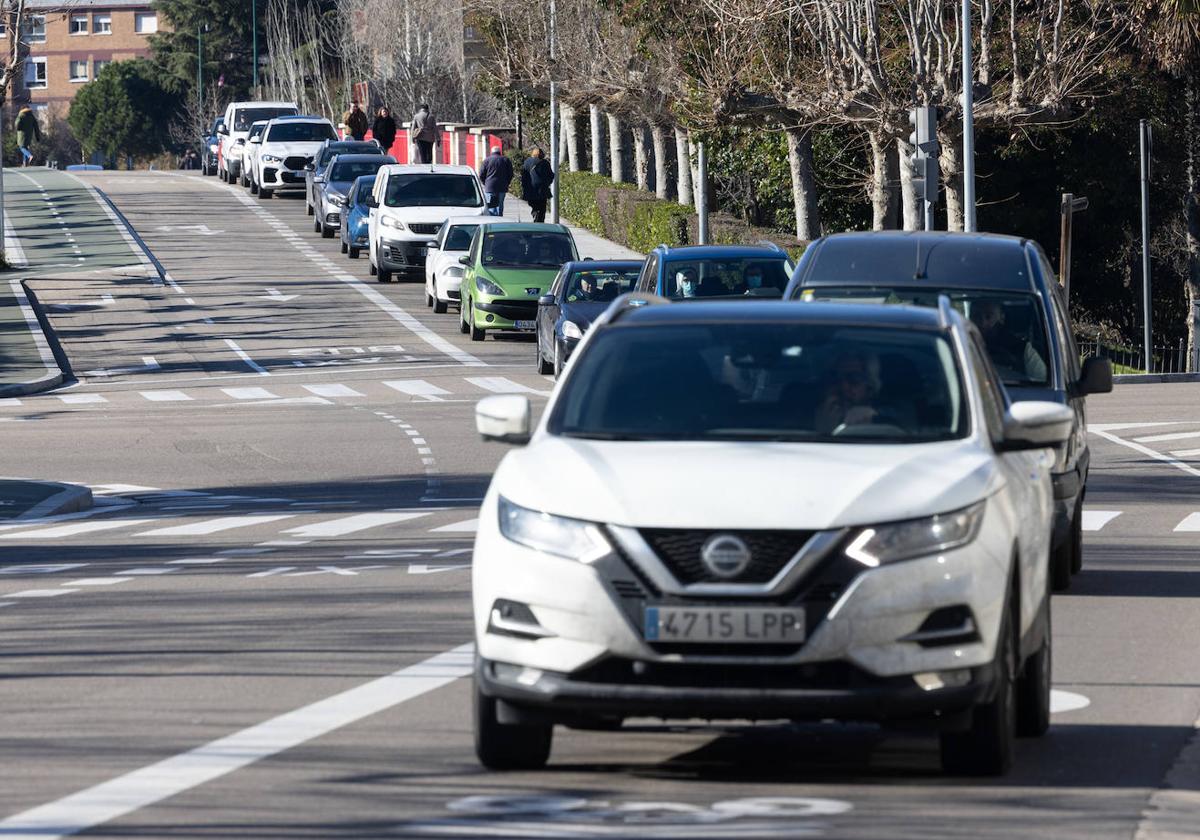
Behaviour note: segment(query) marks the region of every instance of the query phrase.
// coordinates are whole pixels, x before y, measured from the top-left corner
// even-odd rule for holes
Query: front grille
[[[448,300],[461,300],[461,295],[460,291],[456,290],[447,290],[446,293]]]
[[[311,162],[312,158],[303,156],[289,156],[284,161],[285,168],[292,170],[303,170],[308,163]]]
[[[661,561],[681,584],[712,583],[765,583],[773,579],[810,538],[814,532],[783,530],[726,531],[679,529],[642,529],[640,533]],[[701,551],[706,541],[715,534],[732,534],[743,540],[751,553],[751,560],[740,574],[731,578],[722,578],[711,573],[701,559]]]
[[[733,688],[834,690],[895,684],[911,685],[911,678],[875,678],[847,662],[835,661],[807,664],[776,665],[757,663],[750,665],[710,664],[690,662],[638,662],[618,657],[611,657],[566,676],[569,682],[608,685],[631,685],[679,688]]]
[[[420,235],[436,235],[440,229],[441,224],[437,223],[409,223],[408,226],[413,233]]]

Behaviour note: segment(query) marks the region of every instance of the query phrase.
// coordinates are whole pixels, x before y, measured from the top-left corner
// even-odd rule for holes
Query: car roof
[[[447,218],[446,222],[451,226],[462,225],[491,225],[503,223],[507,221],[501,217],[496,217],[473,215],[475,216],[462,215]]]
[[[606,270],[639,269],[643,266],[645,260],[577,260],[564,263],[563,269],[573,271],[577,269]]]
[[[339,163],[346,162],[368,162],[377,161],[381,159],[387,160],[392,159],[391,155],[383,153],[350,153],[348,154],[341,154],[335,155],[333,159]]]
[[[765,259],[788,259],[788,254],[782,250],[765,246],[747,245],[691,245],[670,247],[660,245],[658,249],[666,261],[739,257],[757,257]]]
[[[317,115],[283,115],[273,118],[275,122],[294,121],[303,122],[307,121],[312,122],[331,122],[327,119]]]
[[[323,142],[327,148],[352,148],[360,146],[379,146],[374,140],[362,140],[328,139]]]
[[[845,286],[867,285],[912,287],[996,289],[1030,291],[1035,287],[1025,251],[1032,243],[1024,238],[989,233],[880,231],[837,234],[820,239],[810,245],[811,254],[806,254],[798,280],[805,287],[828,285]]]
[[[289,107],[298,109],[298,105],[294,102],[282,101],[268,101],[248,100],[244,101],[231,102],[228,107],[235,108],[258,107]]]
[[[526,222],[520,222],[504,221],[491,224],[489,227],[498,228],[504,231],[535,232],[547,232],[554,231],[570,234],[569,228],[565,225],[561,224]]]
[[[734,323],[754,322],[767,323],[827,324],[858,325],[902,329],[944,330],[939,309],[906,305],[782,302],[775,300],[729,302],[715,300],[655,304],[630,308],[622,314],[617,324],[643,325],[729,322]]]
[[[449,164],[394,164],[386,167],[387,174],[402,174],[425,173],[470,175],[475,176],[475,170],[469,166]]]
[[[354,179],[354,183],[361,182],[373,182],[376,178],[376,174],[371,174],[369,175],[365,175],[359,176]]]

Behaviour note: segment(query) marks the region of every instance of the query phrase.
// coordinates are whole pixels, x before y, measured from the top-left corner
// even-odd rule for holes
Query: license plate
[[[648,607],[645,611],[645,638],[649,641],[691,643],[796,643],[804,641],[805,635],[804,609],[791,608]]]
[[[532,320],[516,320],[514,323],[516,329],[523,330],[534,330],[536,327],[536,322]]]

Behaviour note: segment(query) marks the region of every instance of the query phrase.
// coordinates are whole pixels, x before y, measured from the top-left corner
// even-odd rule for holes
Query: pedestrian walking
[[[371,129],[373,138],[378,142],[384,152],[388,152],[394,144],[397,130],[397,125],[388,108],[384,106],[379,108]]]
[[[367,115],[361,109],[358,102],[352,102],[349,111],[344,115],[343,120],[348,132],[354,139],[359,141],[363,140],[368,129],[368,122]]]
[[[540,223],[545,222],[546,205],[551,196],[554,177],[553,171],[541,148],[535,146],[523,164],[521,177],[522,181],[522,196],[531,209],[533,222]]]
[[[514,175],[512,163],[503,153],[500,145],[495,145],[481,166],[479,176],[483,184],[489,215],[502,217],[504,213],[504,207],[505,197]]]
[[[410,135],[417,151],[417,163],[433,164],[433,148],[435,144],[440,144],[441,138],[434,118],[427,103],[422,103],[412,119],[411,124]]]
[[[33,154],[30,147],[40,139],[42,135],[37,117],[29,106],[24,106],[19,111],[15,121],[17,145],[23,160],[22,166],[27,167],[31,165]]]

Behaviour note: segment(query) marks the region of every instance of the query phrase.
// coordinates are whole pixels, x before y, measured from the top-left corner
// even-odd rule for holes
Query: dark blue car
[[[636,291],[673,299],[711,298],[780,297],[788,283],[793,267],[787,253],[772,243],[752,246],[730,245],[712,245],[671,247],[660,245],[652,251],[646,260],[637,283]]]
[[[341,250],[352,259],[358,259],[362,249],[368,246],[368,219],[369,209],[365,202],[372,192],[376,178],[374,174],[355,178],[346,196],[344,210],[340,215],[340,230]]]
[[[643,265],[642,261],[600,261],[584,260],[565,263],[551,285],[549,292],[540,298],[536,320],[536,367],[540,374],[553,373],[557,376],[593,320],[601,314],[616,297],[633,289]]]

